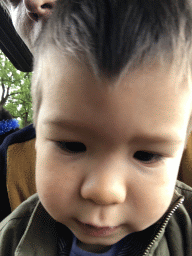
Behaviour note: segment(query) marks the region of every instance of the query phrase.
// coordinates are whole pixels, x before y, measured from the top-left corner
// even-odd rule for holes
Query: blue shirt
[[[69,256],[98,256],[96,255],[105,256],[113,256],[117,255],[117,254],[122,247],[123,241],[125,239],[123,239],[117,243],[113,245],[112,246],[107,252],[103,253],[96,253],[88,252],[83,250],[77,246],[77,239],[74,235],[73,237],[73,241],[71,251]]]

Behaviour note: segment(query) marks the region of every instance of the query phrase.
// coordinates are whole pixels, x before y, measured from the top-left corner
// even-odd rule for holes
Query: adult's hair
[[[10,111],[8,111],[2,107],[0,107],[0,121],[5,120],[11,120],[13,118],[11,114],[8,112]]]
[[[37,40],[33,51],[35,59],[34,69],[36,78],[33,79],[32,92],[34,107],[34,123],[36,123],[37,114],[41,103],[40,74],[44,70],[41,70],[41,57],[46,58],[48,48],[57,47],[61,52],[75,56],[82,61],[88,62],[94,73],[99,77],[103,75],[110,78],[119,76],[123,71],[143,64],[155,58],[160,61],[168,61],[172,63],[176,62],[180,64],[180,69],[190,73],[191,64],[192,22],[192,0],[88,0],[58,0],[54,11],[51,17],[44,27]]]
[[[17,120],[13,119],[12,115],[7,110],[2,107],[0,107],[0,145],[1,145],[6,137],[12,133],[18,130],[19,130],[19,125]]]

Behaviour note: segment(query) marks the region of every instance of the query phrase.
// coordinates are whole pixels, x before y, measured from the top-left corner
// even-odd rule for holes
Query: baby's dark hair
[[[47,55],[47,48],[56,47],[61,50],[64,54],[70,54],[89,64],[96,76],[117,77],[125,70],[141,65],[155,58],[159,61],[167,61],[173,63],[175,59],[182,69],[186,72],[190,71],[191,67],[192,33],[192,0],[89,0],[58,0],[52,16],[46,24],[37,40],[33,51],[35,58],[34,70],[39,72],[42,68],[38,64],[42,56]],[[33,81],[32,92],[34,100],[34,114],[35,120],[40,104],[40,97],[36,97],[40,92],[37,76]]]

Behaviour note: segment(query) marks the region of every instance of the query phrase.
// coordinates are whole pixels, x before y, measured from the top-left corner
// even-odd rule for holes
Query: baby
[[[191,80],[192,6],[190,0],[142,1],[90,0],[63,0],[56,3],[51,17],[43,23],[31,48],[34,55],[34,70],[32,86],[34,125],[36,129],[36,179],[37,193],[22,204],[0,224],[0,255],[66,255],[73,256],[78,255],[93,256],[99,254],[104,256],[119,255],[135,255],[192,256],[192,189],[186,185],[177,181],[178,170],[188,134],[191,132],[191,119],[192,87]]]

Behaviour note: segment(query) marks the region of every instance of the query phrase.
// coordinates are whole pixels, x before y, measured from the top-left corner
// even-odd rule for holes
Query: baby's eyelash
[[[158,154],[145,151],[138,151],[134,154],[134,158],[140,161],[140,162],[149,164],[150,163],[154,163],[159,161],[162,160],[163,156],[162,158],[162,155]]]
[[[56,141],[56,145],[62,150],[70,154],[77,154],[81,153],[86,152],[87,148],[86,147],[83,143],[79,142],[72,142],[60,141]],[[150,152],[144,151],[137,151],[134,155],[133,157],[137,160],[143,163],[148,164],[155,163],[163,159],[162,155]]]
[[[76,154],[85,152],[86,151],[86,147],[83,143],[79,142],[69,142],[61,141],[57,141],[56,143],[58,147],[62,149],[62,150],[72,154]]]

